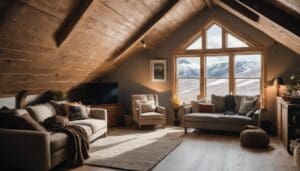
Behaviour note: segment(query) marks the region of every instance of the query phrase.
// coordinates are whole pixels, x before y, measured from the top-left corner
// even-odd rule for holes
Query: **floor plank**
[[[191,170],[204,171],[277,171],[297,171],[296,164],[292,156],[290,156],[283,146],[280,140],[276,137],[272,137],[271,140],[270,147],[266,149],[251,149],[240,146],[239,139],[238,134],[233,134],[221,132],[196,131],[190,130],[188,134],[184,134],[183,142],[153,169],[155,171],[166,171],[170,170],[173,171],[178,170],[182,171],[186,170],[193,171]],[[78,171],[113,171],[113,169],[88,166],[85,165],[80,167],[71,169],[65,169],[63,170]],[[109,132],[117,131],[123,128],[115,128]]]

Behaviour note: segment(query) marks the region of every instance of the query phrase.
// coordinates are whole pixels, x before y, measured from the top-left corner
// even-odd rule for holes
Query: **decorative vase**
[[[294,158],[296,162],[298,169],[300,169],[300,144],[297,144],[294,149]]]
[[[178,110],[174,109],[175,119],[174,120],[174,124],[175,126],[179,126],[180,125],[180,121],[178,117],[178,111],[180,110],[176,109]]]

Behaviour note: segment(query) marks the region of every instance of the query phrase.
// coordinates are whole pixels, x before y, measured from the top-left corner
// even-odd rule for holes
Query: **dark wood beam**
[[[169,2],[156,14],[141,28],[140,28],[138,32],[133,35],[122,47],[113,53],[112,58],[113,59],[117,61],[123,57],[124,56],[126,56],[126,53],[143,39],[144,35],[145,35],[152,30],[159,20],[169,12],[179,1],[180,0],[169,0]],[[145,43],[147,43],[146,41]]]
[[[237,11],[245,16],[250,19],[256,22],[258,21],[259,17],[259,15],[258,15],[252,11],[250,10],[246,7],[242,5],[238,2],[234,0],[219,0],[221,1]]]
[[[264,0],[255,1],[251,0],[238,0],[243,3],[250,8],[265,16],[276,23],[299,36],[300,36],[300,19],[293,16],[281,9],[276,6],[272,3]]]
[[[93,0],[82,0],[78,5],[67,17],[64,21],[60,28],[56,33],[55,35],[57,47],[58,47],[64,42],[65,42],[71,33],[75,26],[79,21],[82,17],[85,12],[86,12],[88,8],[91,4]]]
[[[214,6],[213,0],[205,0],[206,5],[210,8],[208,9],[212,9]]]

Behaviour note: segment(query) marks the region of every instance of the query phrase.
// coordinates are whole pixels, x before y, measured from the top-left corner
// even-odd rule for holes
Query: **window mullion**
[[[205,58],[203,53],[201,53],[200,56],[200,62],[201,60],[200,65],[200,98],[204,98],[205,96],[205,67],[204,69],[205,65],[205,61],[204,58]]]
[[[230,95],[231,93],[235,94],[235,85],[234,70],[234,55],[233,53],[229,53],[229,91]]]

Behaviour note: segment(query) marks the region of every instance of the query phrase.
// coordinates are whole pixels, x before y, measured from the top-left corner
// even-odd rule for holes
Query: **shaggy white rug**
[[[119,128],[110,130],[108,136],[100,139],[91,144],[90,154],[90,158],[84,162],[85,164],[94,166],[114,168],[129,170],[150,170],[155,167],[158,163],[178,146],[182,142],[182,138],[181,136],[183,133],[182,129],[176,128],[170,128],[151,130],[121,129]]]

